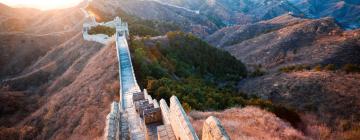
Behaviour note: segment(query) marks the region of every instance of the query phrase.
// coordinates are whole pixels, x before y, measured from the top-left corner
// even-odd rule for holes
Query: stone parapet
[[[157,100],[155,99],[153,99],[154,108],[159,108],[159,104]]]
[[[143,113],[142,117],[143,115],[143,119],[145,123],[145,124],[158,123],[162,124],[160,123],[162,123],[162,117],[160,108],[149,108],[151,109],[147,109],[142,112]]]
[[[165,100],[163,99],[161,99],[160,102],[160,106],[162,113],[163,123],[167,125],[168,124],[170,124],[170,113],[169,115],[170,111],[169,108]]]
[[[120,118],[119,105],[117,102],[113,102],[111,105],[111,111],[107,116],[106,126],[105,129],[105,139],[108,140],[117,140],[119,135],[119,122]]]
[[[207,118],[203,125],[202,132],[202,140],[230,140],[230,138],[219,120],[215,117],[211,116]]]
[[[138,101],[145,100],[145,97],[143,93],[141,92],[137,92],[139,93],[134,93],[133,96],[133,100],[134,102]]]
[[[97,42],[102,44],[106,44],[110,42],[109,41],[114,37],[110,37],[104,34],[89,35],[87,31],[85,32],[83,32],[83,36],[84,40]]]
[[[178,99],[176,96],[172,96],[170,100],[170,123],[177,139],[186,140],[199,140],[199,139],[187,116]]]
[[[156,139],[161,140],[176,140],[176,138],[174,133],[172,129],[170,124],[166,125],[162,125],[157,127],[157,134],[158,138]]]

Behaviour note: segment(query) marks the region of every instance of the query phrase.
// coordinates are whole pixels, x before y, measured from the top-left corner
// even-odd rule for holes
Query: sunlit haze
[[[13,7],[28,7],[35,8],[43,10],[55,9],[62,8],[70,7],[75,5],[79,3],[84,0],[0,0],[0,2]]]

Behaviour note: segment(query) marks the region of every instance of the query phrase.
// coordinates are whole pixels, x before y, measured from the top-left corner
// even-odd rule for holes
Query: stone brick
[[[150,108],[152,109],[147,109],[143,111],[143,117],[145,124],[156,123],[162,123],[162,117],[160,108]]]
[[[170,125],[160,125],[162,126],[158,126],[157,130],[158,140],[176,140],[176,138],[172,130]],[[166,129],[169,128],[171,129]]]
[[[133,96],[133,102],[140,101],[141,100],[145,100],[145,98],[144,93],[140,92],[136,93],[134,93]]]

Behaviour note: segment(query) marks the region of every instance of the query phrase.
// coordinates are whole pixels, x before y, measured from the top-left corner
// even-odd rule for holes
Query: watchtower
[[[126,22],[122,22],[121,18],[117,17],[116,17],[114,21],[115,23],[116,33],[120,36],[125,35],[127,39],[129,37],[129,33],[128,24]]]

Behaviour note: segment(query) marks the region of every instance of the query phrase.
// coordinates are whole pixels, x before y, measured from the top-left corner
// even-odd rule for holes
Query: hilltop
[[[332,18],[314,19],[305,19],[294,17],[290,15],[284,15],[273,19],[253,24],[241,26],[242,25],[228,27],[218,31],[206,39],[216,46],[223,48],[228,51],[234,56],[245,63],[250,66],[255,66],[259,65],[269,71],[273,71],[285,66],[292,65],[306,64],[312,66],[319,64],[336,64],[337,68],[349,63],[358,64],[359,42],[359,30],[349,31],[345,31],[340,28]],[[212,42],[212,40],[220,40],[216,42]]]
[[[249,95],[257,96],[263,99],[268,99],[278,105],[283,105],[296,110],[301,116],[307,126],[304,128],[304,132],[313,137],[317,138],[319,132],[327,134],[321,138],[347,138],[358,137],[357,133],[359,114],[356,113],[359,107],[357,103],[359,100],[359,87],[354,85],[359,84],[356,70],[360,62],[359,54],[360,44],[359,40],[360,36],[359,30],[344,31],[332,18],[310,19],[306,19],[287,14],[272,19],[252,24],[231,26],[221,29],[206,39],[210,43],[219,48],[226,50],[238,59],[245,63],[251,72],[248,78],[239,82],[238,90]],[[339,128],[338,125],[346,125],[346,126]],[[350,66],[352,70],[349,71]]]

